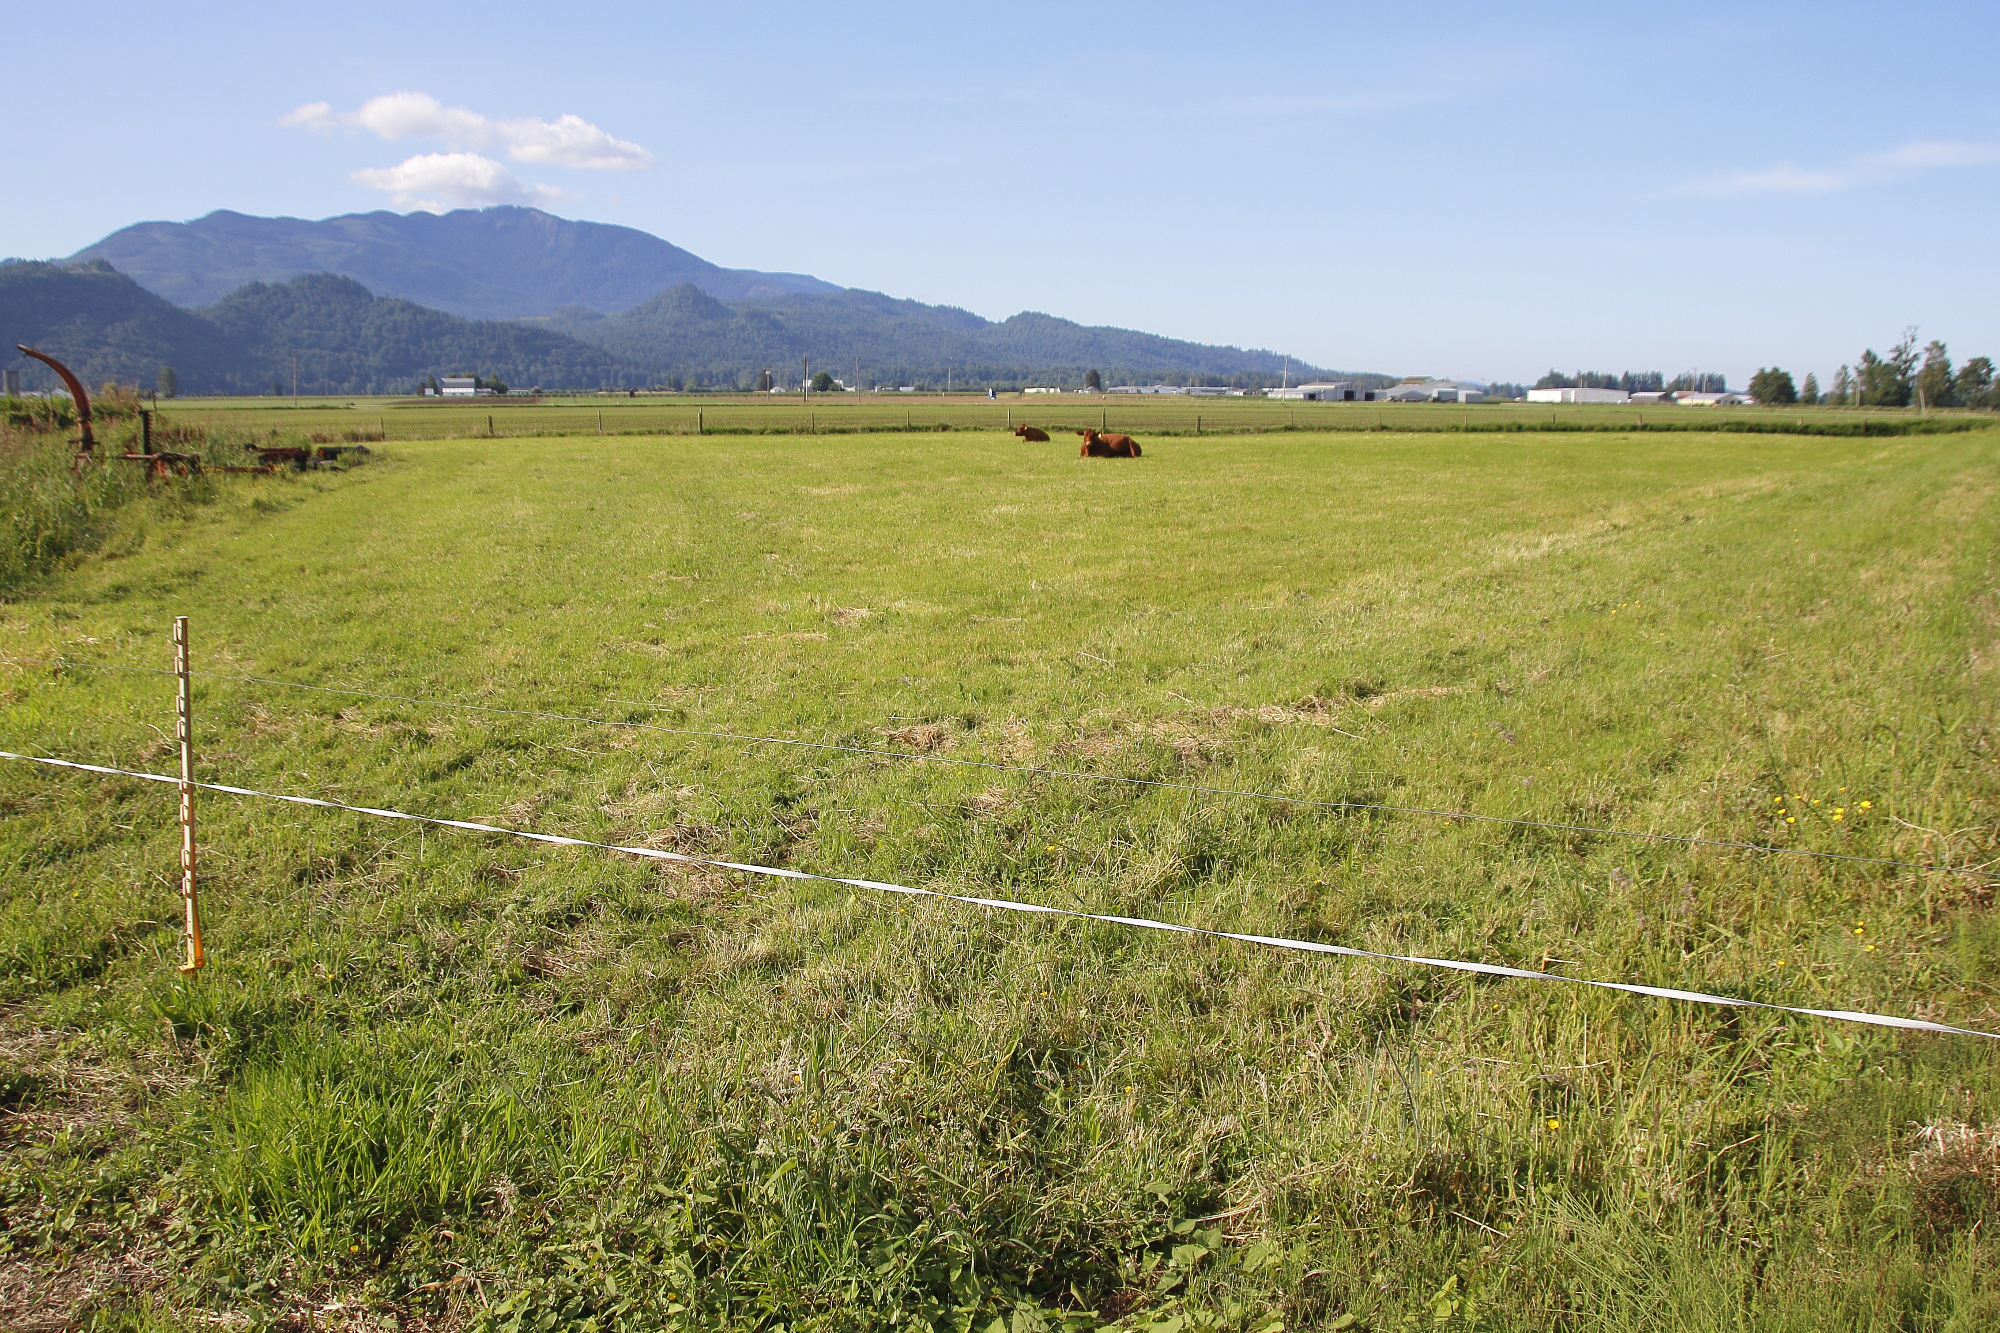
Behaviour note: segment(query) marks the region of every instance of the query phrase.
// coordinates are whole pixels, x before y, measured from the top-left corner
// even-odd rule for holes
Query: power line
[[[1219,787],[1036,766],[1008,764],[837,743],[668,726],[540,710],[515,709],[318,685],[275,678],[193,671],[194,676],[212,680],[255,684],[427,707],[654,732],[679,736],[837,752],[1011,773],[1285,803],[1304,808],[1412,815],[1531,829],[1569,832],[1679,845],[1802,857],[1827,861],[1967,875],[2000,880],[2000,872],[1978,868],[1929,865],[1920,862],[1688,835],[1637,831],[1418,806],[1367,802],[1327,801],[1248,789]],[[170,675],[164,669],[70,660],[18,658],[11,663]]]

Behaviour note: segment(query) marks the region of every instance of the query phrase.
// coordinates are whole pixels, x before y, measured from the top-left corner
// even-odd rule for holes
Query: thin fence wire
[[[519,709],[319,685],[277,678],[192,671],[197,678],[260,685],[419,706],[600,727],[654,732],[683,737],[841,753],[1025,775],[1281,803],[1303,808],[1421,816],[1454,821],[1813,859],[1823,861],[2000,879],[2000,872],[1973,866],[1956,866],[1672,833],[1650,832],[1485,814],[1444,808],[1369,802],[1329,801],[1250,789],[1221,787],[1029,765],[1020,765],[829,742],[670,726],[545,710]],[[67,659],[7,658],[7,664],[172,675],[164,669]]]
[[[1569,976],[1476,961],[1383,953],[1323,942],[1214,929],[1145,918],[1117,916],[1009,899],[998,899],[870,880],[631,846],[294,795],[266,792],[219,783],[195,782],[193,787],[238,797],[268,800],[478,833],[493,834],[552,845],[612,852],[656,861],[697,865],[779,879],[838,884],[878,892],[1024,914],[1056,917],[1199,938],[1225,940],[1282,950],[1412,965],[1504,979],[1566,984],[1696,1004],[1749,1008],[1896,1029],[2000,1040],[1999,1034],[1918,1019],[1861,1011],[1819,1009],[1683,989]],[[161,783],[181,783],[177,777],[66,760],[0,751],[0,759]]]

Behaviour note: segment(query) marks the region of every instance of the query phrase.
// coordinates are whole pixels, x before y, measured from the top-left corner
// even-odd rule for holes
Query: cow
[[[1136,458],[1142,456],[1140,446],[1131,436],[1122,434],[1107,434],[1088,428],[1077,433],[1085,439],[1079,454],[1083,457],[1117,457]]]
[[[1041,429],[1024,424],[1016,427],[1014,432],[1017,437],[1030,442],[1050,442],[1050,437],[1047,432]]]

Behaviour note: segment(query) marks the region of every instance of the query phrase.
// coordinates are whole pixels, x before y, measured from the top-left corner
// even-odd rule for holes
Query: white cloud
[[[366,187],[391,193],[396,206],[436,212],[445,211],[445,201],[466,207],[499,204],[540,205],[564,198],[564,192],[549,186],[521,181],[498,162],[475,153],[454,152],[416,155],[393,167],[364,169],[352,173],[352,179]]]
[[[1885,153],[1864,155],[1858,162],[1883,171],[2000,164],[2000,143],[1953,141],[1915,141]]]
[[[373,97],[352,113],[334,113],[325,101],[305,104],[281,119],[280,124],[324,131],[360,128],[387,140],[436,139],[455,149],[502,148],[513,161],[581,169],[618,170],[647,169],[656,163],[654,155],[636,143],[621,140],[575,114],[565,114],[552,122],[530,117],[497,121],[466,108],[448,107],[424,92],[404,91]]]
[[[1685,181],[1668,191],[1677,195],[1717,195],[1763,193],[1821,193],[1842,190],[1919,171],[1946,168],[2000,164],[2000,143],[1956,141],[1919,140],[1885,151],[1856,155],[1837,168],[1809,168],[1786,162],[1767,168],[1726,172]]]
[[[291,127],[303,127],[317,129],[332,128],[333,120],[330,104],[324,101],[303,104],[279,120],[280,125]]]
[[[405,91],[376,97],[366,101],[352,117],[352,123],[389,140],[428,138],[442,139],[451,144],[473,147],[487,147],[493,142],[492,125],[487,118],[467,109],[446,107],[427,94]]]
[[[600,128],[572,114],[565,114],[553,123],[529,119],[501,122],[498,128],[507,143],[509,156],[517,161],[596,169],[619,170],[644,169],[657,161],[651,153],[636,144],[616,139]]]

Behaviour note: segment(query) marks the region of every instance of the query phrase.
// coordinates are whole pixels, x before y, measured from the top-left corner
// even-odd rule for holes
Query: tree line
[[[2000,389],[1991,357],[1974,356],[1955,369],[1946,343],[1933,339],[1919,350],[1914,326],[1884,355],[1867,348],[1853,366],[1841,365],[1828,388],[1822,390],[1814,374],[1807,375],[1802,386],[1795,386],[1789,373],[1777,368],[1761,369],[1751,382],[1751,391],[1760,403],[1882,407],[2000,409]]]
[[[1587,388],[1619,390],[1629,393],[1666,391],[1716,393],[1727,392],[1726,376],[1720,373],[1693,371],[1684,372],[1669,380],[1661,371],[1643,372],[1626,371],[1617,375],[1601,372],[1579,370],[1569,374],[1552,369],[1533,386],[1538,389],[1557,388]]]

